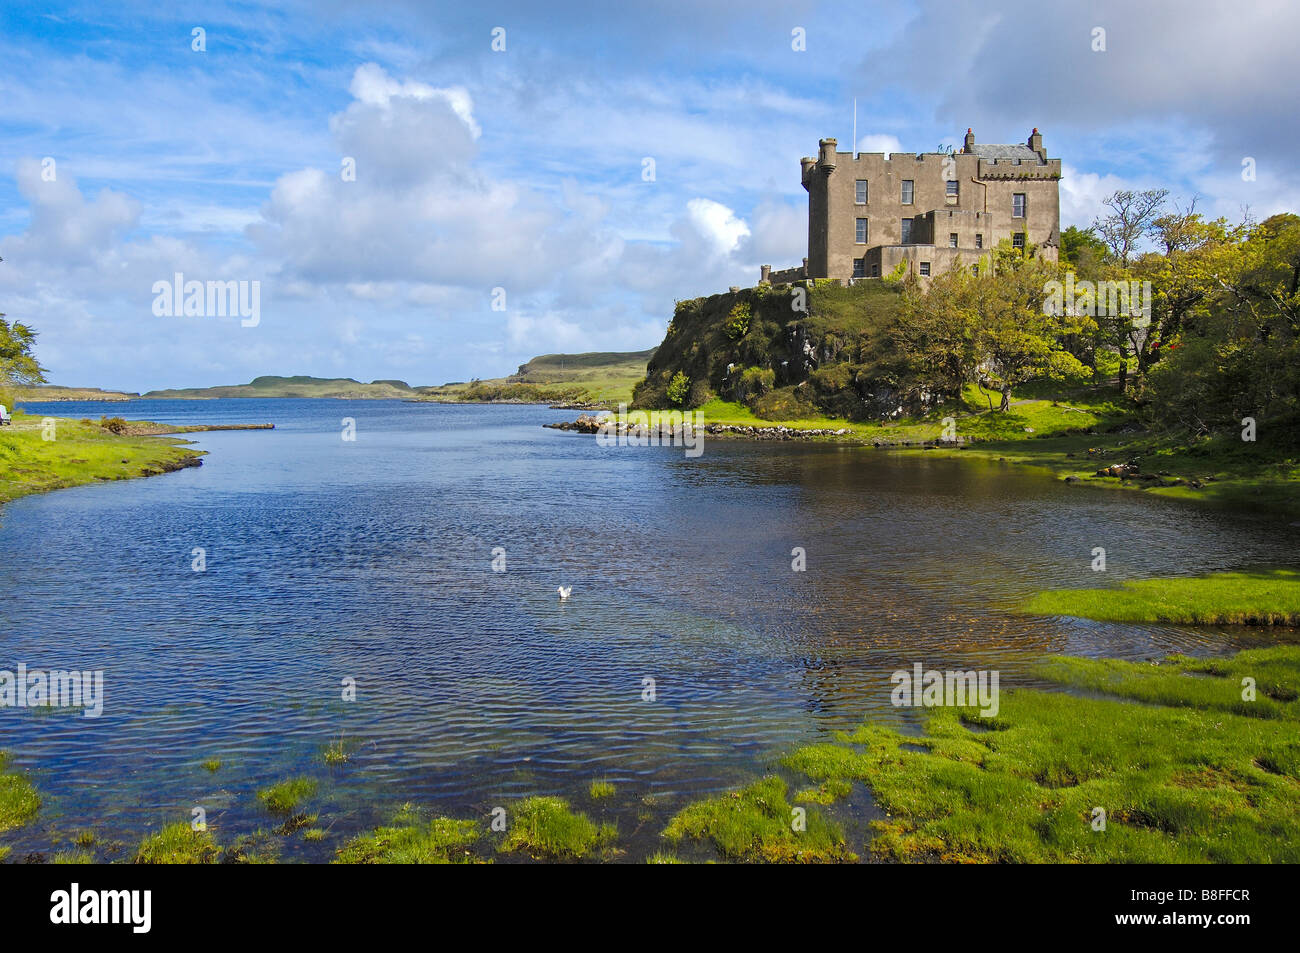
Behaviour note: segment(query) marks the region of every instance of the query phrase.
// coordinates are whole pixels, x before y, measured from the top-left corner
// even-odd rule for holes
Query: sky
[[[1300,30],[1300,3],[1203,0],[1049,0],[1012,6],[932,1],[831,3],[699,0],[637,2],[104,3],[4,4],[0,24],[0,310],[38,330],[37,354],[52,383],[133,391],[240,383],[265,374],[404,380],[414,385],[502,376],[538,353],[644,349],[659,344],[676,301],[756,283],[760,264],[789,268],[806,255],[806,205],[798,161],[831,135],[850,148],[856,98],[858,147],[866,151],[932,151],[959,145],[968,126],[982,142],[1022,142],[1036,126],[1050,155],[1063,159],[1062,226],[1091,224],[1107,194],[1121,188],[1168,188],[1179,202],[1234,220],[1300,209],[1298,81],[1290,47]],[[192,281],[245,282],[258,290],[256,320],[221,314],[162,314],[158,285]]]

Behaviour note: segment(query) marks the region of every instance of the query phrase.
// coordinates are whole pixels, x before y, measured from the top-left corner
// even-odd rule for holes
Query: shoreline
[[[190,449],[189,441],[170,435],[219,430],[271,429],[274,425],[167,425],[144,421],[109,421],[114,427],[62,417],[47,418],[56,421],[53,440],[45,440],[44,417],[15,413],[13,424],[0,430],[0,504],[37,494],[101,482],[155,476],[200,466],[207,451]]]

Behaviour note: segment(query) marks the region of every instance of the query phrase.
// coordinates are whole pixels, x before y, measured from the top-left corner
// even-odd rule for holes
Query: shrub
[[[748,302],[737,302],[732,308],[724,324],[725,333],[733,341],[738,341],[749,333],[751,319],[751,309]]]
[[[683,406],[690,394],[691,383],[689,378],[679,370],[673,377],[667,387],[666,396],[669,402],[678,406]]]

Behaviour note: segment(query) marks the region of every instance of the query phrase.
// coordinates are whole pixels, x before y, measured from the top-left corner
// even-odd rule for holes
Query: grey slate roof
[[[1037,153],[1024,144],[985,144],[975,143],[972,152],[981,158],[991,160],[1006,160],[1019,159],[1023,162],[1039,163],[1040,159]]]

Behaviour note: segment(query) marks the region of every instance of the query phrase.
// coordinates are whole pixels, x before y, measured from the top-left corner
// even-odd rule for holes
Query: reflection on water
[[[889,673],[903,666],[999,668],[1003,685],[1026,684],[1026,665],[1045,651],[1144,659],[1172,651],[1221,652],[1278,639],[1279,634],[1017,617],[1010,607],[1040,588],[1291,562],[1300,532],[1264,519],[1148,497],[1076,488],[1003,464],[841,447],[711,441],[699,460],[671,448],[598,448],[590,438],[540,428],[567,413],[531,407],[457,407],[373,401],[136,402],[128,416],[180,422],[276,422],[276,431],[200,434],[206,465],[163,477],[62,491],[6,505],[0,521],[0,667],[105,669],[106,712],[98,721],[65,712],[0,711],[1,741],[48,799],[37,825],[5,836],[15,853],[50,849],[52,833],[94,826],[131,844],[145,831],[203,805],[226,839],[268,824],[251,792],[296,772],[323,779],[316,808],[335,822],[324,845],[289,844],[287,856],[327,857],[340,838],[408,801],[467,817],[528,793],[578,794],[596,776],[619,785],[620,827],[650,839],[681,800],[754,778],[784,749],[869,718],[913,726],[889,701]],[[76,417],[122,412],[121,405],[54,405],[47,412]],[[325,767],[321,751],[340,738],[353,754],[346,766]],[[1090,571],[1092,547],[1106,547],[1109,573]],[[340,440],[341,418],[356,418],[357,442]],[[192,548],[205,548],[207,572],[190,571]],[[507,573],[491,572],[493,548],[506,549]],[[341,700],[341,679],[356,678],[357,701]],[[806,550],[807,572],[791,571],[792,548]],[[655,679],[656,701],[642,701],[643,678]],[[559,584],[575,587],[564,605],[554,594]],[[215,775],[199,767],[209,757],[224,763]]]

